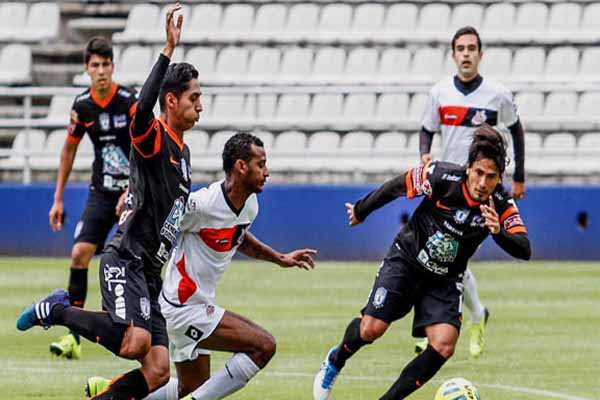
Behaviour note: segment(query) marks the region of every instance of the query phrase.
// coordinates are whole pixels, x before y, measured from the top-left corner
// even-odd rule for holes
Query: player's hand
[[[51,228],[53,232],[59,232],[62,228],[62,224],[64,216],[64,203],[61,201],[54,201],[54,202],[49,213],[49,221]]]
[[[363,221],[358,220],[354,212],[354,204],[350,203],[345,203],[345,208],[346,206],[348,216],[349,226],[354,226],[359,224]]]
[[[299,249],[283,255],[280,261],[279,265],[284,268],[297,267],[306,270],[314,269],[315,265],[314,261],[311,255],[318,253],[313,249]]]
[[[499,234],[500,230],[499,218],[494,206],[493,196],[489,196],[489,206],[484,204],[480,205],[480,208],[482,215],[485,219],[485,224],[488,228],[492,234]]]
[[[119,198],[119,199],[115,208],[115,212],[116,216],[120,216],[124,209],[126,199],[128,195],[129,191],[127,189]]]
[[[170,8],[166,15],[166,44],[164,52],[169,58],[172,57],[173,52],[179,43],[180,39],[183,20],[183,15],[179,15],[176,20],[174,16],[175,12],[181,10],[182,6],[177,2],[173,7]]]
[[[523,182],[519,182],[513,181],[511,187],[511,193],[510,191],[511,197],[515,200],[519,200],[525,197],[525,183]]]
[[[433,160],[432,157],[431,153],[426,153],[421,156],[421,164],[424,165],[425,165]]]

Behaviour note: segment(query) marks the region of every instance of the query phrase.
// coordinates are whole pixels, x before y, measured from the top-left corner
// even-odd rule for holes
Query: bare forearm
[[[56,187],[54,195],[54,200],[62,200],[64,191],[66,184],[71,172],[74,161],[75,155],[75,151],[68,149],[64,147],[61,153],[59,169],[58,171]]]
[[[249,257],[274,263],[280,265],[281,260],[283,255],[262,242],[249,232],[247,231],[244,236],[244,240],[238,248],[238,250],[244,254]]]

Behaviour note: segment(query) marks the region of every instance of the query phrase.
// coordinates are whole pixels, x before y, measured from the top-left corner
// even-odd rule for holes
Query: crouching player
[[[452,355],[459,336],[462,317],[462,277],[468,261],[478,247],[490,233],[497,244],[515,258],[530,259],[531,251],[526,229],[514,201],[503,188],[500,181],[505,168],[506,152],[503,140],[499,133],[488,124],[476,129],[469,153],[466,167],[444,162],[429,163],[391,180],[355,204],[347,204],[350,225],[354,226],[364,221],[369,214],[400,196],[408,197],[425,196],[407,224],[396,237],[377,274],[367,305],[361,311],[362,316],[350,322],[339,345],[331,349],[314,381],[313,394],[315,400],[328,400],[335,380],[347,361],[362,347],[372,343],[384,334],[392,322],[402,318],[414,307],[413,336],[429,338],[429,346],[405,366],[396,382],[379,400],[393,400],[404,399],[432,378]]]

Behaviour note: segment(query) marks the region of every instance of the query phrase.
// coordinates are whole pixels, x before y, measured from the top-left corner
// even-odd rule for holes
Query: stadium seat
[[[251,32],[249,34],[248,39],[255,42],[266,42],[278,40],[285,30],[287,11],[287,6],[283,4],[263,4],[258,8],[254,25]]]
[[[574,39],[580,42],[591,43],[595,43],[600,40],[600,3],[594,2],[586,6],[581,21],[578,32],[574,35]]]
[[[545,103],[543,119],[537,123],[535,130],[546,130],[555,131],[558,129],[568,129],[573,126],[571,123],[576,123],[581,129],[590,129],[594,127],[589,120],[587,121],[582,117],[576,117],[578,97],[575,92],[553,92],[548,95]]]
[[[445,43],[448,39],[448,32],[451,10],[449,4],[439,3],[427,3],[420,9],[419,17],[416,30],[410,40],[417,42],[444,41]]]
[[[182,30],[181,39],[182,43],[191,44],[213,40],[221,25],[222,11],[221,5],[217,4],[199,4],[193,7],[189,23],[185,23],[185,29]]]
[[[278,75],[279,71],[281,56],[280,50],[270,47],[260,47],[258,48],[254,48],[250,57],[249,65],[247,74],[244,80],[248,83],[257,84],[268,84],[272,83],[273,77]]]
[[[315,84],[330,84],[337,83],[343,72],[345,64],[345,50],[340,47],[330,47],[326,46],[318,49],[315,56],[312,73],[308,78],[308,82]]]
[[[310,100],[310,96],[307,94],[282,94],[277,107],[275,118],[271,120],[269,117],[268,121],[276,130],[295,129],[300,127],[307,119],[309,114]]]
[[[381,41],[391,42],[395,42],[401,39],[405,39],[410,36],[414,35],[417,24],[418,8],[416,4],[406,3],[394,3],[388,8],[383,28],[380,33],[376,34],[374,37]]]
[[[307,143],[307,139],[306,135],[302,132],[298,131],[286,131],[281,133],[276,137],[274,142],[273,151],[279,155],[284,154],[292,154],[302,152],[305,150]]]
[[[8,2],[0,4],[0,41],[6,42],[11,41],[18,41],[22,28],[25,26],[27,14],[27,4],[22,2]]]
[[[185,49],[183,46],[179,46],[174,49],[173,55],[171,57],[171,62],[183,62],[185,59]],[[154,52],[152,56],[151,57],[151,65],[153,66],[156,61],[157,59],[158,61],[159,55],[163,52],[164,48],[164,44],[160,46],[154,46]]]
[[[585,92],[580,95],[576,113],[568,123],[568,127],[565,127],[565,129],[583,130],[600,129],[600,115],[598,112],[598,107],[600,104],[600,92]]]
[[[219,131],[210,136],[206,153],[199,157],[192,158],[191,162],[193,170],[194,171],[206,173],[215,172],[220,172],[222,169],[222,159],[221,155],[225,144],[228,139],[236,133],[236,131],[230,130]]]
[[[374,120],[369,125],[378,130],[397,129],[407,129],[414,126],[414,121],[412,124],[407,117],[408,111],[409,97],[407,93],[384,93],[379,96],[377,104],[376,112]]]
[[[360,4],[355,8],[353,21],[349,32],[343,34],[341,38],[344,41],[350,43],[356,43],[370,40],[380,32],[384,24],[385,8],[382,4],[375,4],[368,3],[364,4]]]
[[[350,29],[352,18],[352,6],[348,4],[333,3],[322,6],[321,15],[318,30],[314,33],[313,40],[319,43],[335,43],[340,42],[341,37],[345,36]]]
[[[184,140],[190,149],[192,169],[195,169],[195,161],[200,159],[206,155],[208,145],[209,137],[207,131],[194,129],[189,131],[185,135]]]
[[[542,151],[545,162],[541,164],[540,173],[547,175],[554,175],[567,174],[572,171],[576,164],[576,141],[574,135],[567,133],[556,133],[547,135],[543,143]]]
[[[18,170],[23,168],[25,164],[25,158],[23,154],[25,152],[32,152],[32,157],[42,153],[46,139],[45,131],[39,130],[31,129],[29,130],[22,130],[18,132],[13,141],[11,149],[14,154],[12,154],[6,159],[0,160],[0,168],[11,170]]]
[[[503,82],[509,78],[512,58],[512,54],[510,48],[500,47],[495,47],[486,49],[485,48],[480,68],[480,72],[482,76]]]
[[[524,47],[516,50],[513,58],[511,80],[517,82],[534,82],[542,80],[544,70],[545,54],[544,49],[540,47]]]
[[[513,31],[506,31],[505,35],[506,39],[511,42],[524,44],[533,42],[535,40],[540,36],[540,32],[545,32],[548,15],[548,9],[547,4],[533,2],[529,3],[523,3],[519,6],[516,17]]]
[[[304,121],[303,126],[313,129],[332,129],[339,121],[342,114],[343,100],[342,94],[329,94],[319,93],[314,95],[311,104],[308,121]]]
[[[585,133],[578,139],[576,154],[577,159],[576,163],[578,171],[581,171],[581,174],[598,174],[600,171],[600,132]]]
[[[0,55],[0,85],[17,85],[30,84],[32,81],[31,68],[32,70],[32,56],[30,47],[28,45],[20,44],[10,44],[1,49]]]
[[[482,5],[478,4],[458,4],[453,9],[448,31],[445,37],[451,37],[459,29],[466,26],[471,26],[479,30],[480,30],[482,24],[484,9]]]
[[[311,3],[300,3],[298,4],[294,4],[290,7],[288,21],[283,34],[280,38],[281,41],[295,43],[305,41],[318,30],[320,8],[317,4]]]
[[[262,94],[260,95],[253,96],[252,103],[256,113],[256,118],[265,121],[269,121],[276,117],[275,116],[277,111],[277,94]]]
[[[367,173],[396,173],[400,172],[402,161],[406,153],[406,134],[393,131],[380,134],[374,140],[372,157],[370,158],[369,162],[362,166],[363,171]]]
[[[69,123],[70,119],[70,114],[74,100],[74,97],[69,95],[56,95],[51,98],[47,117],[43,119],[44,123],[50,126],[63,127],[67,127]]]
[[[349,51],[344,73],[344,77],[340,80],[344,83],[353,84],[357,84],[373,83],[376,78],[378,63],[378,53],[376,49],[372,47],[356,47]]]
[[[254,7],[249,4],[238,4],[234,3],[225,7],[221,28],[213,40],[228,42],[243,40],[251,30],[254,22]]]
[[[600,76],[598,68],[600,64],[600,48],[595,47],[593,48],[585,48],[582,53],[579,72],[577,79],[579,81],[583,81],[584,83],[595,82],[600,82]]]
[[[411,67],[410,81],[416,83],[432,83],[439,79],[441,75],[444,58],[444,52],[441,48],[425,47],[419,49],[415,52]]]
[[[336,161],[335,157],[338,153],[340,141],[340,137],[338,133],[327,131],[319,131],[309,136],[307,148],[307,156],[304,160],[303,169],[310,172],[332,171],[333,165]]]
[[[120,43],[140,41],[144,39],[149,33],[155,29],[160,11],[158,6],[151,4],[135,4],[129,13],[125,28],[123,32],[118,32],[113,34],[112,39],[114,43]]]
[[[200,124],[201,127],[205,129],[209,127],[213,129],[223,129],[223,127],[237,126],[248,122],[248,119],[243,117],[245,117],[245,110],[246,100],[244,95],[240,94],[220,94],[215,96],[210,111]]]
[[[514,4],[503,2],[499,2],[488,5],[486,8],[482,24],[481,36],[484,43],[491,42],[506,41],[506,32],[512,32],[515,21],[516,9]]]
[[[117,65],[114,75],[116,81],[125,85],[142,85],[148,76],[152,65],[156,61],[151,59],[153,54],[151,48],[147,46],[132,45],[134,46],[127,47],[122,53],[119,65]]]
[[[515,103],[518,107],[520,119],[526,129],[536,129],[537,123],[539,121],[543,121],[544,95],[540,92],[521,92],[515,95]]]
[[[553,47],[548,54],[545,67],[544,80],[551,83],[562,82],[573,82],[578,72],[579,52],[575,47]]]
[[[383,83],[393,83],[406,82],[410,81],[411,51],[405,48],[387,48],[382,51],[377,78],[378,82]]]
[[[25,25],[19,34],[19,40],[27,42],[37,42],[58,39],[60,24],[60,12],[58,4],[55,2],[50,2],[46,3],[35,3],[30,6],[27,19]]]
[[[313,60],[313,51],[307,48],[293,47],[284,50],[281,65],[281,70],[280,75],[274,78],[274,82],[285,84],[294,84],[306,82],[311,72]]]
[[[344,134],[341,139],[340,146],[334,161],[331,164],[331,170],[335,172],[358,174],[362,172],[364,166],[370,162],[373,142],[373,136],[370,132],[362,131],[356,131]]]
[[[166,39],[166,34],[164,29],[157,29],[153,26],[151,26],[150,29],[141,40],[146,43],[164,43]],[[190,7],[182,3],[181,8],[174,16],[175,22],[181,14],[186,22],[190,20]],[[159,26],[164,26],[164,21],[166,21],[166,16],[167,12],[171,9],[172,5],[165,5],[161,10],[157,20]],[[182,37],[185,30],[186,29],[182,29]],[[186,25],[187,28],[187,22]]]
[[[215,70],[217,54],[215,47],[193,47],[187,52],[185,61],[193,65],[199,72],[199,79],[201,83],[210,83],[215,77]]]
[[[368,129],[375,120],[376,100],[375,94],[369,93],[361,94],[358,93],[354,94],[348,94],[345,99],[342,113],[342,117],[336,125],[339,130],[364,129]]]
[[[30,159],[32,170],[49,171],[57,170],[60,162],[60,155],[66,139],[66,131],[63,129],[59,129],[51,132],[45,140],[42,153],[32,156]],[[73,167],[75,170],[75,162],[79,157],[79,145],[77,155],[76,155]],[[91,161],[87,168],[91,170]],[[84,139],[81,140],[80,145],[82,144]],[[89,138],[85,138],[89,143]]]
[[[407,124],[411,124],[410,125],[407,130],[416,130],[421,128],[421,121],[423,113],[425,110],[425,106],[427,101],[428,95],[427,93],[417,93],[412,96],[409,105],[407,119]]]
[[[235,46],[222,48],[219,53],[217,59],[215,70],[212,81],[213,84],[221,84],[226,85],[236,83],[244,79],[247,71],[248,63],[248,48]]]
[[[548,23],[545,32],[539,32],[537,41],[542,43],[553,44],[559,42],[568,42],[577,33],[581,19],[582,6],[580,4],[572,3],[556,3],[551,6]]]

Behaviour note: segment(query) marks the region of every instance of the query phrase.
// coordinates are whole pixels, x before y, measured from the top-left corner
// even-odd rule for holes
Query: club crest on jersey
[[[381,308],[383,305],[387,296],[387,291],[388,290],[383,287],[379,287],[376,291],[374,296],[373,299],[373,306],[377,309]]]
[[[141,315],[144,320],[149,320],[151,316],[151,305],[149,299],[145,297],[141,297],[143,298],[140,298],[140,310]]]
[[[482,215],[478,215],[472,218],[470,225],[472,227],[477,227],[481,228],[485,227],[485,220]]]
[[[183,196],[175,200],[168,217],[164,223],[162,228],[160,234],[164,237],[171,243],[175,241],[180,225],[182,219],[185,211],[185,200]]]
[[[122,114],[118,115],[114,115],[113,118],[113,123],[114,127],[118,129],[123,128],[127,126],[127,115],[125,114]]]
[[[468,209],[460,209],[456,211],[454,217],[454,221],[459,224],[463,224],[467,219],[470,213],[470,210]]]
[[[108,113],[100,113],[99,116],[100,129],[104,131],[109,131],[110,129],[110,117]]]
[[[475,114],[471,120],[472,125],[477,126],[478,126],[486,122],[487,118],[487,116],[485,110],[477,110]]]

